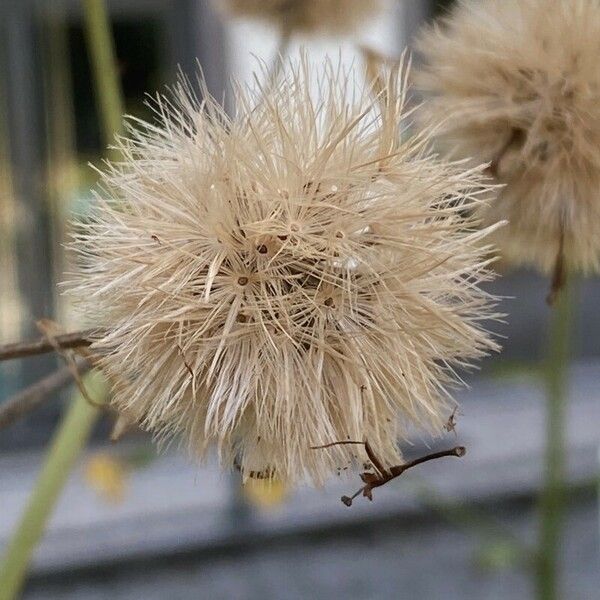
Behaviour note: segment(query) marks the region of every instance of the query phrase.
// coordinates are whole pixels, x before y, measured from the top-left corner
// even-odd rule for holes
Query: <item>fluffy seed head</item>
[[[308,33],[319,32],[347,33],[353,30],[375,15],[380,8],[380,0],[218,0],[225,13],[244,18],[263,20],[284,30]]]
[[[363,451],[354,445],[312,451],[311,446],[334,441],[367,439],[385,465],[398,464],[397,440],[411,423],[440,432],[449,413],[447,386],[454,381],[453,370],[495,347],[479,323],[491,313],[490,297],[477,287],[489,274],[481,240],[488,232],[462,213],[480,205],[481,172],[427,158],[423,137],[399,141],[405,127],[403,77],[396,70],[383,87],[384,108],[368,89],[358,93],[350,74],[329,61],[315,73],[305,58],[288,66],[276,88],[236,88],[237,113],[229,119],[211,98],[199,104],[182,85],[173,99],[157,98],[158,125],[136,122],[120,145],[124,160],[107,166],[91,218],[80,225],[74,244],[80,266],[71,289],[88,320],[106,331],[94,344],[114,385],[114,406],[160,436],[182,435],[199,456],[213,443],[224,465],[238,464],[245,477],[277,477],[286,481],[308,475],[318,482]]]
[[[496,241],[508,259],[516,263],[532,264],[545,272],[552,268],[563,238],[565,261],[569,268],[592,271],[600,269],[600,65],[600,2],[596,0],[473,0],[461,2],[450,16],[426,32],[419,43],[427,64],[418,79],[420,88],[431,98],[423,113],[428,117],[447,116],[439,131],[442,141],[453,156],[491,162],[490,172],[505,186],[485,211],[484,221],[509,220],[509,226],[499,229]]]

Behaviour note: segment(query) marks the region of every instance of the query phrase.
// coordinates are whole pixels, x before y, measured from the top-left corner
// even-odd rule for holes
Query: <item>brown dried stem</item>
[[[443,457],[463,457],[466,453],[466,448],[462,445],[448,450],[440,451],[428,454],[403,464],[392,467],[388,470],[383,467],[371,448],[367,442],[351,441],[341,441],[330,443],[325,445],[312,447],[312,449],[323,449],[338,445],[354,444],[363,445],[368,456],[377,473],[363,472],[360,476],[365,485],[359,489],[356,493],[351,496],[342,496],[341,501],[347,506],[352,506],[353,500],[360,494],[372,501],[372,490],[385,484],[401,475],[406,471],[420,464]]]
[[[64,366],[43,378],[15,395],[2,404],[0,408],[0,429],[8,426],[38,408],[50,399],[52,394],[62,389],[73,382],[73,374],[70,366]],[[88,360],[82,359],[76,359],[75,364],[79,373],[83,374],[89,370],[92,366]]]
[[[45,336],[33,341],[27,342],[19,342],[0,345],[0,361],[8,360],[37,355],[54,351],[56,345],[62,349],[70,349],[90,346],[92,342],[91,337],[95,330],[84,330],[55,336],[52,341]]]

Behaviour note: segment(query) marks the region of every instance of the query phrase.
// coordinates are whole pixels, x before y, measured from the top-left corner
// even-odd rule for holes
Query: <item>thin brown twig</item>
[[[62,349],[70,349],[90,346],[92,342],[91,337],[97,330],[89,329],[91,330],[80,331],[59,335],[53,338],[53,343],[45,336],[33,341],[12,343],[0,345],[0,361],[15,359],[47,353],[53,351],[56,345]]]
[[[64,349],[57,343],[56,338],[58,334],[59,328],[58,324],[49,319],[41,319],[36,324],[41,333],[45,336],[52,345],[57,354],[63,359],[70,370],[77,386],[81,394],[89,404],[97,408],[103,408],[105,403],[96,401],[90,396],[75,362],[74,353],[78,349]],[[84,355],[89,354],[84,347],[78,350]],[[93,358],[89,359],[93,362]]]
[[[4,402],[0,408],[0,429],[8,426],[35,410],[51,399],[53,393],[57,392],[73,382],[73,374],[70,366],[65,366],[55,371],[16,394],[11,398]],[[76,365],[79,373],[83,374],[93,367],[87,359],[76,359]]]
[[[360,476],[364,484],[356,493],[351,496],[342,496],[341,501],[347,506],[352,506],[353,500],[361,494],[372,501],[372,490],[385,484],[398,477],[408,470],[420,464],[430,461],[445,457],[463,457],[466,453],[466,448],[462,445],[448,450],[440,451],[428,454],[403,464],[391,467],[386,470],[375,455],[368,442],[346,441],[340,441],[318,446],[314,446],[310,449],[322,449],[331,447],[337,445],[354,444],[363,445],[368,456],[378,473],[363,472]]]
[[[365,450],[373,466],[382,477],[385,477],[387,475],[387,471],[379,460],[376,456],[367,442],[354,441],[348,440],[343,441],[333,442],[324,445],[316,446],[312,446],[311,449],[326,449],[334,446],[343,445],[361,445],[365,447]]]

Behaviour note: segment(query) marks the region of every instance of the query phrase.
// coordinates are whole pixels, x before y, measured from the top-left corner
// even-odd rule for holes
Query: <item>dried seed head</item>
[[[485,223],[507,218],[509,225],[499,230],[495,241],[510,261],[534,265],[547,273],[554,266],[564,233],[564,261],[568,268],[588,272],[600,269],[600,79],[600,2],[593,0],[469,0],[460,3],[447,19],[424,33],[419,43],[427,64],[416,80],[430,100],[424,107],[425,120],[447,116],[439,128],[440,138],[452,157],[473,158],[475,163],[490,162],[490,173],[504,186],[482,214]]]
[[[465,364],[495,347],[480,324],[492,312],[490,299],[477,285],[489,276],[482,239],[489,232],[461,211],[479,206],[485,190],[480,171],[427,158],[423,137],[402,141],[404,93],[402,72],[393,72],[387,82],[385,111],[367,90],[357,94],[351,74],[330,62],[315,68],[304,59],[290,64],[275,88],[237,89],[237,114],[230,119],[210,98],[200,104],[181,88],[174,99],[157,99],[162,125],[136,126],[120,144],[124,160],[107,167],[91,218],[80,225],[73,245],[81,265],[71,289],[86,317],[108,332],[94,344],[114,385],[113,403],[159,436],[183,435],[198,456],[214,443],[224,464],[231,466],[236,458],[245,477],[259,473],[290,481],[307,475],[320,482],[355,456],[364,461],[363,450],[342,445],[317,452],[310,446],[334,440],[366,439],[385,465],[400,463],[397,441],[409,423],[441,432],[449,410],[446,386],[454,382],[452,367]],[[152,240],[151,231],[160,231],[161,245]]]
[[[321,32],[347,33],[364,24],[365,21],[377,14],[381,6],[381,0],[217,0],[217,4],[227,14],[244,18],[263,20],[283,30],[306,33]]]

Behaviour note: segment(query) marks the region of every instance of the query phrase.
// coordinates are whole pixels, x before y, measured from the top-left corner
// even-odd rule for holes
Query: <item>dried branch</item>
[[[62,349],[70,349],[90,346],[92,342],[91,337],[96,330],[89,330],[73,332],[56,336],[51,342],[47,336],[42,337],[37,340],[28,342],[19,342],[0,345],[0,361],[8,360],[41,354],[51,352],[56,349],[54,343]]]
[[[314,446],[310,449],[323,449],[338,445],[354,444],[359,445],[363,445],[368,456],[377,473],[363,472],[360,476],[365,485],[358,490],[353,496],[342,496],[341,501],[347,506],[352,506],[353,500],[360,494],[372,501],[372,490],[385,484],[401,475],[407,470],[423,463],[440,458],[447,457],[463,457],[466,453],[466,449],[463,445],[448,450],[435,452],[418,458],[403,464],[391,467],[388,471],[382,466],[379,460],[367,442],[351,441],[341,441],[327,444],[320,446]]]
[[[59,328],[58,324],[51,320],[47,319],[41,319],[36,324],[41,333],[47,338],[58,355],[63,358],[72,375],[81,394],[89,404],[97,408],[103,408],[103,403],[95,401],[89,394],[75,362],[74,353],[73,349],[66,349],[60,346],[56,339],[58,335]],[[80,354],[86,357],[94,364],[97,359],[89,354],[86,348],[78,348]]]
[[[73,382],[73,374],[70,366],[64,366],[43,378],[15,395],[2,404],[0,408],[0,429],[8,426],[38,408],[50,399],[53,393],[57,392]],[[79,373],[83,374],[93,367],[87,359],[77,359],[75,363]]]

